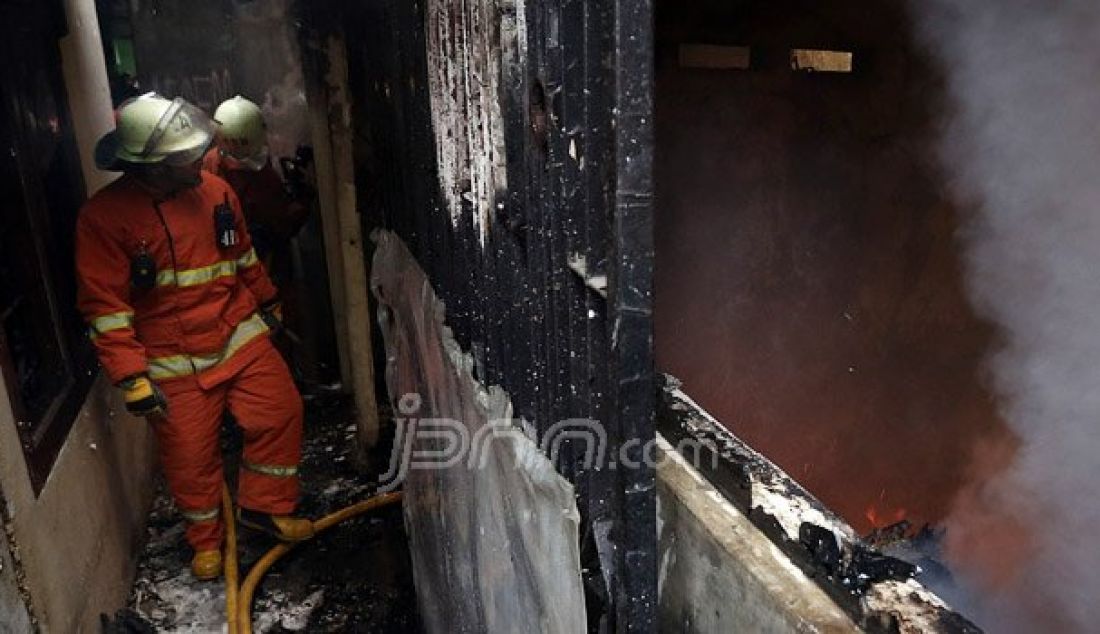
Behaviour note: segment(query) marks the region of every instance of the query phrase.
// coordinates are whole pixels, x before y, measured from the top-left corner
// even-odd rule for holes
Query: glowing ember
[[[883,511],[872,505],[865,510],[864,515],[872,528],[879,529],[893,525],[906,519],[907,513],[906,508],[899,508],[892,511]]]

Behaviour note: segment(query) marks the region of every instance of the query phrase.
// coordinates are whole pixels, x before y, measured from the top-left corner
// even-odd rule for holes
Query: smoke
[[[974,483],[959,496],[948,524],[949,552],[969,583],[975,604],[963,607],[993,632],[1095,631],[1100,623],[1100,301],[1100,45],[1100,2],[1080,0],[1053,3],[1034,0],[927,0],[912,3],[923,41],[941,65],[946,79],[949,105],[942,136],[942,155],[955,193],[975,210],[963,234],[970,295],[978,310],[1001,328],[1001,344],[988,361],[1002,411],[1019,438],[1013,452],[991,443],[976,458]]]

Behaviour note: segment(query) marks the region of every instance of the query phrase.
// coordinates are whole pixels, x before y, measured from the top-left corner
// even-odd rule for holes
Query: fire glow
[[[872,529],[880,529],[897,524],[907,518],[907,512],[905,508],[899,508],[892,511],[881,510],[874,506],[869,506],[863,514]]]

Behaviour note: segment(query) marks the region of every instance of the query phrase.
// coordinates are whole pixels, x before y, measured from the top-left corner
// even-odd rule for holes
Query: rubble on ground
[[[271,569],[255,595],[252,624],[256,633],[309,632],[418,632],[416,600],[400,508],[392,507],[346,521],[291,551]],[[184,521],[173,506],[162,482],[147,527],[147,542],[143,548],[127,609],[105,620],[105,632],[203,633],[226,631],[224,580],[203,583],[192,579],[188,567],[191,554],[183,539]],[[362,472],[354,450],[357,431],[347,402],[332,397],[312,400],[308,405],[302,466],[302,514],[317,518],[372,495],[378,479]],[[240,542],[241,577],[275,542],[267,537],[242,530]],[[230,440],[226,445],[239,447],[239,441]]]

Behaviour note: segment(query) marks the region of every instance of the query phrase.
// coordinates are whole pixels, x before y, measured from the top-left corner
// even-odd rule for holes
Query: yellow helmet
[[[231,168],[238,169],[243,168],[255,170],[262,169],[268,160],[268,151],[265,126],[261,110],[255,103],[241,96],[237,95],[219,105],[213,117],[218,125],[218,138],[219,150]]]
[[[154,93],[148,93],[124,102],[118,109],[116,129],[102,137],[97,143],[95,152],[96,164],[101,169],[119,171],[127,164],[149,164],[162,163],[185,165],[201,159],[213,140],[213,122],[205,113],[181,98],[169,100]]]

